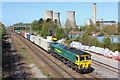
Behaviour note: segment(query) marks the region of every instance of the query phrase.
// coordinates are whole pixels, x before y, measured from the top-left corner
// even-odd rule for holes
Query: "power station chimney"
[[[67,11],[67,17],[65,25],[66,27],[68,25],[70,27],[75,27],[76,26],[75,15],[75,11]]]
[[[61,26],[60,19],[60,13],[53,13],[53,21],[57,22],[59,27]]]
[[[96,24],[96,3],[93,3],[93,24]]]
[[[53,11],[45,11],[44,14],[44,20],[47,20],[49,17],[49,19],[53,20]]]

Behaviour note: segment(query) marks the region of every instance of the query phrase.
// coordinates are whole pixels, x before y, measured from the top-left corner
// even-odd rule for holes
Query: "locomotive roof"
[[[81,50],[79,50],[75,48],[61,44],[54,42],[56,43],[53,43],[54,46],[64,49],[71,52],[76,54],[80,56],[83,55],[92,55],[88,53]]]

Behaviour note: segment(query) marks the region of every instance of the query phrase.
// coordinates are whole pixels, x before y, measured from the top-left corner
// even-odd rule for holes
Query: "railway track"
[[[118,72],[120,69],[116,68],[111,66],[98,61],[94,60],[92,60],[92,64],[93,63],[97,65],[105,68],[116,73],[120,74],[120,72]]]
[[[107,69],[118,74],[120,74],[120,71],[119,73],[120,69],[109,65],[98,61],[93,59],[92,58],[92,63],[96,64],[97,65]],[[86,50],[82,50],[89,53],[90,52],[103,56],[102,54],[97,53],[90,51]]]
[[[23,43],[24,41],[24,45],[25,44],[32,50],[37,54],[38,54],[39,57],[43,58],[45,62],[49,64],[57,73],[58,71],[58,75],[59,74],[64,78],[68,78],[72,79],[75,78],[73,79],[77,78],[75,77],[68,72],[66,72],[68,71],[62,68],[60,67],[62,66],[60,66],[53,61],[48,57],[45,56],[47,55],[43,53],[45,53],[49,54],[47,52],[43,51],[42,52],[39,47],[39,50],[35,48],[34,46],[33,48],[33,43],[32,43],[28,40],[19,35],[15,34]],[[90,74],[84,75],[78,73],[81,78],[96,78],[96,77]],[[41,53],[41,54],[40,55],[40,53]]]
[[[64,78],[74,78],[72,75],[61,69],[61,67],[56,64],[57,63],[52,62],[49,58],[45,57],[45,55],[39,53],[43,53],[41,52],[35,48],[29,43],[22,38],[20,36],[16,35],[23,43],[24,41],[24,45],[25,44],[33,51],[37,54],[38,54],[38,56],[44,60],[48,65],[49,63],[49,66],[53,68],[58,74]],[[62,74],[61,75],[61,73],[62,73]]]
[[[13,80],[18,79],[25,80],[25,77],[23,71],[22,73],[22,69],[19,63],[18,57],[16,53],[17,52],[11,52],[10,56],[11,64],[13,75]],[[11,43],[9,47],[12,48],[10,50],[14,51],[13,45],[12,44],[12,40],[10,39],[11,37],[9,34],[9,43]],[[17,74],[17,75],[16,76],[16,74]]]
[[[98,61],[93,59],[92,58],[92,63],[96,64],[97,65],[105,68],[109,70],[118,74],[120,74],[119,70],[120,72],[120,69],[109,65]],[[91,51],[87,51],[87,52],[91,52],[96,54],[100,54],[99,55],[101,54],[97,53]],[[84,51],[86,51],[85,49]],[[103,56],[102,54],[101,56]]]

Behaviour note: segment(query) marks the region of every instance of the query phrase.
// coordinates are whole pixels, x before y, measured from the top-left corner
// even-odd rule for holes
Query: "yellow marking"
[[[62,53],[60,50],[56,49],[55,49],[57,52]]]

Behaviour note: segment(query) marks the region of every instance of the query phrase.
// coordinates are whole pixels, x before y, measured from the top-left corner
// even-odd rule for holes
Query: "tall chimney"
[[[96,24],[96,3],[94,3],[93,6],[93,24]]]

